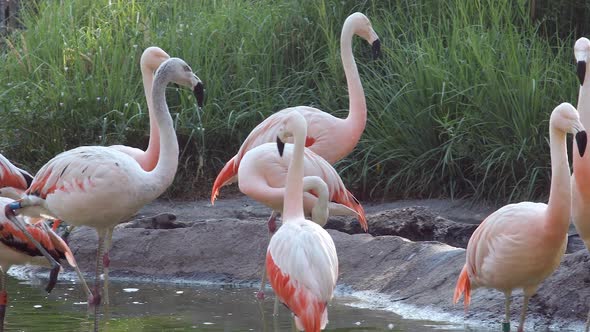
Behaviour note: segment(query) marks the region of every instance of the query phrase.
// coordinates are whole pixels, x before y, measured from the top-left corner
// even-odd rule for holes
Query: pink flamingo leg
[[[105,238],[105,242],[104,247],[105,252],[103,256],[104,280],[103,293],[105,306],[109,307],[107,306],[110,304],[108,288],[109,282],[109,277],[110,257],[109,253],[112,241],[113,228],[107,230]]]
[[[106,232],[102,234],[99,232],[96,264],[94,293],[90,303],[89,304],[94,306],[94,331],[98,332],[99,328],[99,309],[101,301],[100,288],[100,276],[103,271],[103,264],[102,260],[104,253],[104,242]]]
[[[7,302],[6,281],[6,275],[4,271],[0,271],[0,332],[4,332],[4,323],[5,313]]]
[[[256,295],[257,299],[262,300],[264,300],[265,296],[264,289],[265,289],[266,275],[266,264],[263,264],[263,268],[260,288]],[[277,213],[273,211],[267,222],[269,232],[269,236],[271,239],[273,235],[276,231],[277,227],[276,223],[276,219]]]

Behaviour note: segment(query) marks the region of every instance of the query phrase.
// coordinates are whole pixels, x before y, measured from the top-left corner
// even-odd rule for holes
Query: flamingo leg
[[[529,301],[531,296],[525,294],[524,299],[523,307],[521,315],[520,320],[518,331],[519,332],[523,332],[524,330],[524,324],[526,316],[526,312],[528,308]]]
[[[586,323],[585,328],[585,332],[589,332],[590,330],[590,312],[589,310]]]
[[[273,238],[272,237],[276,231],[277,225],[276,227],[276,222],[277,212],[273,211],[267,222],[269,234],[269,238]],[[259,300],[263,300],[265,297],[264,291],[266,284],[265,285],[266,279],[266,266],[263,262],[263,268],[260,288],[256,295]]]
[[[6,281],[6,272],[0,269],[0,332],[4,332],[4,321],[7,302]]]
[[[93,297],[92,293],[79,268],[77,265],[74,268],[81,284],[84,291],[90,304],[91,300],[92,302]]]
[[[112,241],[113,228],[111,228],[106,231],[105,236],[105,241],[104,248],[105,252],[103,256],[104,278],[103,294],[104,298],[104,303],[107,308],[110,304],[108,288],[109,280],[109,276],[110,258],[109,253]]]
[[[278,316],[279,306],[279,301],[278,297],[275,297],[275,299],[273,311],[273,316]]]
[[[106,233],[102,233],[97,230],[98,234],[98,242],[97,255],[95,277],[94,296],[91,304],[94,305],[94,331],[98,332],[99,328],[99,308],[101,300],[100,289],[100,276],[102,273],[102,268],[103,266],[102,261],[104,249],[104,241]]]
[[[505,318],[503,322],[502,323],[502,332],[510,332],[510,314],[511,296],[511,292],[507,292],[506,294],[505,292]]]
[[[47,251],[27,230],[24,224],[15,216],[14,210],[23,207],[19,201],[17,201],[6,205],[5,210],[5,215],[27,238],[41,253],[51,264],[50,278],[46,290],[47,292],[51,292],[55,285],[57,281],[57,277],[60,270],[61,266]]]

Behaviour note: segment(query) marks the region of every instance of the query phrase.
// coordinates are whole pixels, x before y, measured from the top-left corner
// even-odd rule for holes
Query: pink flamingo
[[[327,231],[317,224],[305,219],[302,199],[304,168],[304,154],[307,124],[304,117],[296,111],[283,120],[284,126],[279,129],[277,143],[280,155],[282,155],[284,143],[289,137],[293,137],[295,146],[288,172],[285,193],[285,202],[283,212],[283,225],[271,239],[266,256],[266,266],[268,278],[279,300],[287,306],[295,315],[295,323],[298,329],[308,332],[315,332],[325,328],[328,321],[327,304],[332,298],[338,275],[338,260],[335,245]]]
[[[22,198],[6,207],[6,214],[9,219],[14,220],[14,209],[20,214],[36,216],[42,214],[65,220],[75,226],[83,225],[94,227],[99,235],[98,243],[95,282],[95,295],[89,301],[98,307],[100,303],[99,284],[102,267],[109,255],[103,255],[105,240],[110,237],[115,226],[133,215],[142,207],[159,196],[172,182],[177,169],[179,148],[172,122],[165,99],[165,90],[168,83],[172,82],[192,88],[200,106],[202,102],[202,84],[185,62],[178,58],[170,58],[160,66],[154,79],[152,94],[154,105],[154,117],[160,131],[160,152],[157,165],[153,170],[148,172],[142,169],[137,161],[127,154],[109,147],[94,146],[80,147],[59,154],[42,167]],[[48,257],[54,269],[59,269],[59,264],[52,258]],[[97,329],[98,315],[94,315]],[[32,241],[39,248],[39,244]]]
[[[539,284],[557,268],[566,250],[571,204],[570,170],[567,156],[566,141],[567,132],[574,133],[580,156],[584,155],[587,139],[584,127],[580,121],[576,110],[571,104],[562,103],[553,110],[550,120],[550,144],[552,179],[548,204],[528,202],[507,205],[494,212],[483,221],[470,238],[466,251],[466,262],[459,276],[454,294],[454,303],[458,302],[463,292],[466,311],[470,301],[471,290],[480,287],[494,288],[505,293],[505,321],[502,328],[509,330],[510,320],[510,305],[512,289],[522,288],[524,292],[524,302],[518,331],[523,331],[526,312],[530,298],[536,291]]]
[[[572,213],[573,221],[578,233],[583,240],[587,248],[590,250],[590,160],[587,153],[582,157],[575,155],[573,159],[572,190]],[[586,38],[581,38],[576,41],[574,48],[574,53],[577,63],[577,72],[580,84],[577,108],[580,114],[580,120],[584,126],[590,126],[590,81],[586,83],[586,78],[590,77],[587,73],[587,63],[590,57],[590,41]],[[588,332],[590,328],[590,311],[586,323],[585,331]]]
[[[143,51],[140,61],[140,66],[147,105],[150,123],[150,135],[147,149],[144,151],[138,148],[121,145],[114,145],[109,147],[116,149],[129,155],[139,163],[142,169],[149,172],[154,169],[158,161],[160,149],[160,138],[158,125],[155,119],[153,102],[152,97],[152,90],[154,73],[162,63],[171,57],[159,47],[148,47]]]
[[[292,112],[298,112],[304,116],[308,125],[306,141],[306,146],[332,164],[348,155],[357,144],[365,128],[367,114],[365,96],[352,50],[352,37],[357,35],[369,42],[372,46],[374,55],[378,56],[380,49],[380,42],[367,17],[361,13],[352,13],[345,21],[341,33],[341,57],[346,77],[349,94],[349,116],[345,119],[340,119],[315,108],[303,106],[284,109],[272,115],[258,125],[247,137],[237,153],[223,168],[218,175],[213,185],[211,199],[212,205],[218,195],[221,187],[235,182],[240,164],[247,151],[261,144],[273,142],[283,121]]]
[[[4,321],[8,296],[6,290],[6,274],[12,265],[22,265],[29,264],[47,266],[47,260],[41,256],[45,254],[35,247],[35,246],[22,231],[14,227],[11,221],[4,216],[0,220],[0,331],[3,331]],[[43,222],[39,222],[34,225],[19,220],[17,221],[23,223],[29,234],[41,244],[46,253],[56,260],[66,259],[70,266],[75,269],[88,297],[91,293],[77,265],[73,255],[66,243]],[[46,290],[50,292],[56,284],[57,278],[57,274],[52,274]],[[0,205],[3,211],[5,206],[13,201],[12,199],[0,197]]]

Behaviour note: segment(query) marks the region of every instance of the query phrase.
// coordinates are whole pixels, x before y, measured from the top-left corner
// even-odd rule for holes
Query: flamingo
[[[562,103],[553,110],[550,119],[550,146],[552,177],[548,204],[528,202],[507,205],[494,212],[481,223],[471,237],[466,250],[466,262],[458,278],[453,300],[456,304],[463,293],[466,311],[470,302],[471,290],[480,287],[493,288],[505,293],[505,321],[502,328],[509,330],[510,322],[510,304],[512,291],[517,288],[522,288],[524,292],[524,301],[518,331],[523,331],[526,312],[530,298],[536,291],[540,283],[557,268],[566,249],[571,206],[571,192],[569,163],[567,158],[566,137],[567,132],[574,133],[579,155],[583,157],[587,141],[586,132],[576,110],[571,104]]]
[[[578,233],[585,243],[586,248],[590,249],[590,207],[587,205],[590,204],[590,160],[587,153],[584,157],[574,156],[573,160],[572,189],[572,219]],[[580,114],[580,119],[584,126],[590,126],[590,81],[585,80],[590,77],[587,73],[587,66],[590,56],[590,41],[586,38],[581,38],[576,41],[574,48],[574,53],[577,63],[577,72],[580,83],[578,102],[578,110]],[[585,331],[588,332],[590,328],[590,311],[586,323]]]
[[[6,275],[9,269],[13,265],[22,265],[29,264],[47,266],[47,260],[41,256],[45,255],[32,244],[26,235],[18,229],[14,227],[12,223],[5,215],[0,218],[0,331],[3,331],[4,321],[8,296],[6,290]],[[66,259],[70,266],[75,269],[85,292],[88,297],[91,293],[79,269],[72,253],[70,249],[65,242],[44,223],[39,222],[34,225],[28,223],[24,223],[26,229],[42,246],[46,253],[56,260]],[[50,292],[53,288],[56,282],[57,274],[53,274],[45,291]],[[5,206],[14,200],[0,196],[0,205],[3,211]]]
[[[241,146],[237,154],[229,161],[225,165],[218,175],[212,188],[211,203],[213,204],[221,188],[236,181],[240,164],[247,151],[261,144],[274,142],[281,125],[291,112],[297,112],[303,115],[308,124],[306,142],[306,146],[332,164],[343,158],[351,152],[357,144],[365,128],[367,113],[365,96],[352,50],[352,38],[356,34],[370,43],[375,57],[380,53],[380,41],[369,20],[364,14],[356,12],[352,14],[345,20],[341,34],[341,57],[347,82],[349,94],[349,113],[347,119],[340,119],[313,107],[301,106],[284,109],[272,115],[262,122],[250,133]]]
[[[280,156],[282,154],[285,140],[292,136],[295,145],[287,176],[285,195],[285,203],[283,209],[283,225],[270,240],[266,256],[266,268],[268,278],[279,300],[289,308],[295,316],[295,324],[298,329],[308,332],[315,332],[325,328],[328,321],[327,304],[332,298],[338,275],[338,259],[334,243],[327,231],[317,224],[305,219],[302,199],[304,167],[304,154],[307,125],[304,117],[297,112],[292,112],[284,121],[278,133],[277,144]]]
[[[356,215],[363,229],[367,231],[368,227],[363,207],[346,188],[337,172],[329,163],[309,149],[304,148],[304,192],[302,193],[304,202],[304,214],[322,227],[326,224],[328,215]],[[247,152],[241,162],[238,172],[238,185],[242,193],[270,207],[273,211],[268,221],[269,235],[272,237],[276,230],[276,218],[278,211],[283,210],[283,202],[285,195],[285,180],[294,151],[293,144],[286,145],[282,157],[273,152],[276,148],[276,143],[266,143],[255,147]],[[261,285],[257,295],[257,299],[264,299],[265,271],[263,267]]]
[[[142,169],[137,161],[127,154],[112,148],[99,146],[91,146],[79,147],[59,154],[42,167],[36,175],[32,183],[20,200],[6,206],[6,216],[15,222],[14,213],[33,216],[41,214],[68,221],[75,226],[83,225],[94,227],[98,234],[98,243],[94,295],[88,300],[98,308],[100,303],[99,284],[102,267],[109,255],[103,255],[105,240],[110,237],[115,226],[133,215],[142,207],[162,194],[173,181],[177,169],[179,149],[172,121],[165,99],[165,90],[168,83],[174,82],[180,85],[191,87],[200,106],[202,102],[202,83],[183,60],[178,58],[170,58],[160,66],[154,79],[152,94],[154,109],[153,115],[160,131],[160,152],[156,167],[148,172]],[[59,269],[59,264],[52,258],[48,257],[53,269]],[[97,328],[98,315],[95,315],[95,328]],[[105,286],[105,297],[109,295]],[[40,244],[33,242],[39,248]]]

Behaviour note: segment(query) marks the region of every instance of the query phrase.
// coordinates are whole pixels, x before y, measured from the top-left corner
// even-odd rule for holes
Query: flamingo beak
[[[372,51],[373,59],[375,60],[379,58],[381,54],[381,43],[379,39],[377,39],[373,42],[372,47]]]
[[[585,77],[586,69],[586,61],[578,61],[577,64],[577,75],[580,82],[580,85],[583,85]]]
[[[576,133],[575,137],[580,156],[583,157],[587,144],[587,135],[585,130],[577,133]]]
[[[193,93],[195,96],[197,100],[197,103],[199,107],[203,107],[204,101],[204,87],[202,82],[198,82],[194,87],[193,89]]]
[[[284,150],[284,145],[285,145],[279,137],[277,135],[276,141],[279,154],[282,158]]]

